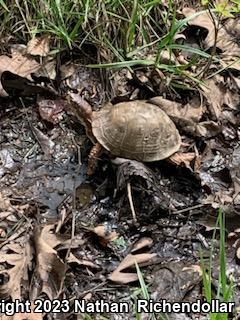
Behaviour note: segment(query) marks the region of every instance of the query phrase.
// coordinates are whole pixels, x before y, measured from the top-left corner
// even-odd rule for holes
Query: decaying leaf
[[[36,230],[35,235],[36,261],[35,277],[37,280],[32,283],[32,295],[33,299],[37,298],[40,292],[44,293],[51,299],[56,298],[62,282],[65,277],[65,270],[66,272],[65,264],[59,256],[55,248],[60,244],[63,240],[54,233],[54,229],[55,225],[51,224],[50,225],[46,225],[42,228]],[[36,281],[40,283],[35,288]]]
[[[51,88],[51,90],[45,87],[38,85],[24,77],[18,75],[7,70],[2,73],[1,78],[1,84],[6,93],[10,95],[11,96],[30,96],[38,94],[48,95],[51,94],[55,94],[55,93]]]
[[[224,81],[224,80],[219,77],[213,77],[215,78],[207,79],[205,82],[204,86],[202,86],[202,88],[211,112],[214,119],[219,119],[223,110],[223,106],[225,105],[232,109],[235,109],[239,103],[239,95],[235,96],[237,95],[227,87],[225,82]]]
[[[37,62],[32,58],[28,56],[22,55],[21,53],[17,52],[13,52],[11,57],[4,55],[0,56],[0,77],[4,71],[9,71],[14,74],[30,79],[30,77],[31,73],[35,72],[40,68],[40,64]],[[0,85],[0,96],[7,96],[7,95],[6,91],[2,88],[2,85]]]
[[[141,162],[140,162],[133,160],[127,160],[125,159],[119,163],[114,162],[119,165],[117,173],[117,187],[120,189],[125,188],[127,183],[131,178],[138,177],[144,180],[147,185],[148,189],[155,188],[156,188],[156,183],[154,173],[147,167]]]
[[[80,259],[78,258],[73,254],[71,252],[67,260],[67,261],[69,264],[74,263],[78,264],[78,265],[87,267],[95,269],[99,269],[100,268],[96,263],[86,259]]]
[[[110,242],[118,238],[118,233],[115,231],[111,229],[111,225],[110,227],[110,229],[108,224],[103,224],[105,225],[100,225],[92,229],[92,233],[93,231],[100,239],[101,244],[105,246]]]
[[[190,121],[197,122],[201,119],[203,113],[203,109],[199,99],[197,98],[193,98],[188,104],[184,105],[181,104],[170,100],[165,99],[160,96],[156,96],[158,97],[151,98],[149,102],[150,102],[157,105],[176,121],[182,120],[186,120]]]
[[[143,238],[145,239],[140,240],[140,244],[136,243],[137,249],[137,251],[134,247],[130,254],[127,255],[120,264],[112,273],[109,277],[109,280],[119,283],[124,284],[137,281],[138,277],[136,273],[124,272],[124,270],[132,268],[135,270],[135,268],[136,262],[139,266],[144,265],[149,265],[153,263],[153,259],[157,256],[155,253],[137,253],[138,251],[139,250],[145,247],[150,245],[152,242],[152,240],[147,238]]]
[[[197,124],[197,125],[195,129],[196,130],[196,134],[201,137],[209,138],[213,137],[217,135],[221,132],[221,128],[216,122],[212,121],[204,121]]]
[[[0,263],[4,265],[5,263],[12,267],[0,270],[0,274],[8,276],[8,281],[0,287],[0,294],[1,298],[5,299],[10,297],[14,300],[15,299],[21,299],[21,289],[24,285],[28,284],[28,273],[30,269],[31,271],[32,266],[32,262],[33,254],[31,245],[28,238],[26,237],[22,239],[22,243],[9,243],[1,248],[0,257]]]
[[[215,29],[213,20],[213,16],[211,17],[208,12],[202,12],[200,15],[196,16],[189,21],[189,25],[200,27],[206,29],[208,32],[207,36],[204,41],[205,46],[206,50],[214,46],[215,40]],[[240,48],[234,40],[234,38],[221,26],[220,25],[218,32],[218,34],[216,46],[221,50],[223,54],[227,55],[231,54],[231,56],[235,56],[238,57],[240,53]],[[194,9],[190,8],[184,8],[182,11],[185,16],[188,17],[193,15],[197,12]],[[217,21],[215,21],[215,22],[217,26]]]
[[[153,272],[154,276],[152,279],[151,288],[151,296],[156,302],[162,299],[166,299],[170,302],[176,302],[185,301],[188,293],[196,286],[198,286],[202,279],[202,274],[200,266],[196,265],[189,265],[187,261],[173,261],[154,268]]]
[[[47,136],[43,133],[36,127],[31,126],[31,129],[42,150],[45,154],[45,155],[50,156],[53,154],[54,150],[55,143]]]
[[[191,152],[185,153],[177,152],[170,157],[169,156],[169,161],[174,164],[178,166],[184,165],[185,167],[191,169],[191,162],[195,159],[196,155],[195,153]]]
[[[43,36],[41,37],[36,37],[30,40],[27,45],[27,53],[34,56],[39,56],[46,57],[48,54],[50,49],[49,46],[50,37],[48,36]]]

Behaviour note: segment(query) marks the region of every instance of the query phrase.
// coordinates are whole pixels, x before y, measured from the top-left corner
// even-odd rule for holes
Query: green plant
[[[208,267],[205,266],[204,259],[201,253],[201,265],[203,280],[204,293],[206,301],[210,304],[212,299],[218,299],[224,302],[231,302],[234,292],[234,287],[232,282],[228,283],[227,279],[226,270],[226,264],[225,241],[225,217],[222,211],[223,210],[219,210],[218,216],[215,229],[214,229],[211,246],[210,256],[209,260]],[[217,237],[217,231],[219,228],[219,265],[218,286],[216,295],[213,294],[213,286],[211,273],[213,269],[213,257],[215,248],[214,243]],[[209,314],[210,320],[227,320],[229,314],[211,313]]]
[[[139,282],[140,283],[140,287],[139,289],[135,291],[134,296],[135,299],[142,298],[146,300],[150,300],[150,295],[148,291],[148,287],[145,282],[143,275],[137,263],[135,263],[136,268]],[[168,318],[167,314],[159,314],[156,318],[155,314],[150,314],[149,319],[150,320],[168,320]],[[141,316],[137,311],[136,314],[136,320],[141,320]]]
[[[225,18],[234,18],[234,14],[236,13],[240,13],[240,1],[238,0],[227,0],[219,2],[208,0],[203,0],[201,1],[202,5],[207,6],[213,8],[215,12],[219,15],[220,15],[220,19]]]

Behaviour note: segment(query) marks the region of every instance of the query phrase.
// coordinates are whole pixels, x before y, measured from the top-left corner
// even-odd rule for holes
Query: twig
[[[72,245],[73,240],[75,235],[76,217],[76,188],[74,187],[73,195],[72,216],[72,224],[71,233],[71,237],[65,259],[65,275],[68,267],[67,265],[68,265],[67,261],[69,257],[71,251]],[[64,280],[65,282],[65,277],[62,277],[60,286],[58,292],[57,297],[58,299],[63,290]]]
[[[204,204],[200,204],[198,205],[192,206],[187,208],[175,211],[171,212],[174,214],[177,214],[189,211],[195,209],[201,208],[202,207],[206,205]]]
[[[137,222],[137,218],[133,203],[132,193],[131,190],[131,185],[129,181],[127,184],[127,190],[128,198],[132,214],[132,216],[135,224]]]

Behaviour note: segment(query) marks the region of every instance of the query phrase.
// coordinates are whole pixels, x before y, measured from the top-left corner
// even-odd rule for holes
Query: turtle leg
[[[89,155],[88,162],[88,166],[87,173],[89,176],[93,174],[96,168],[97,164],[98,157],[99,157],[103,149],[102,145],[101,144],[97,142],[92,148]]]

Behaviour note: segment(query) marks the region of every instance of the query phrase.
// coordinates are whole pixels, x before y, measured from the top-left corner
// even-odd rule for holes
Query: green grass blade
[[[9,10],[7,6],[3,0],[0,0],[0,4],[8,13],[9,11]]]

